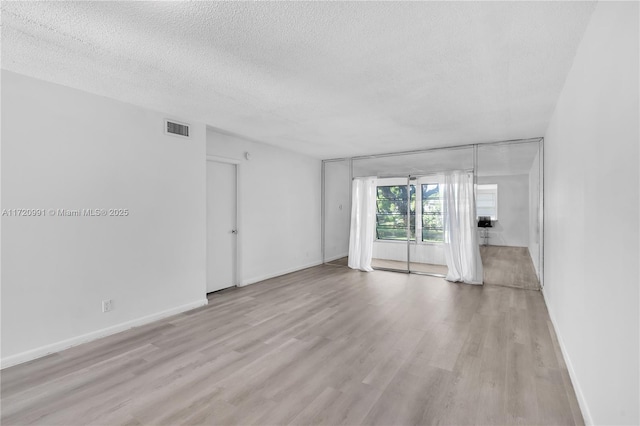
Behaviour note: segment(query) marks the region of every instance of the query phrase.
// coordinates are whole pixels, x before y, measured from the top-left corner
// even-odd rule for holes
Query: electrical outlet
[[[102,303],[102,312],[105,313],[110,311],[113,310],[113,302],[110,298],[109,300],[103,300]]]

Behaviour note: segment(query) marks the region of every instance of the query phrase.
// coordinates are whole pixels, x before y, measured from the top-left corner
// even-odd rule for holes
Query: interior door
[[[207,292],[213,292],[236,285],[236,279],[237,209],[236,196],[237,198],[236,165],[207,160]]]

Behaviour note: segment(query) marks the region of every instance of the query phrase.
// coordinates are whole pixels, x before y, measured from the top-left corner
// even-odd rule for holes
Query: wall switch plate
[[[105,313],[110,311],[113,310],[113,302],[110,298],[109,300],[103,300],[102,303],[102,312]]]

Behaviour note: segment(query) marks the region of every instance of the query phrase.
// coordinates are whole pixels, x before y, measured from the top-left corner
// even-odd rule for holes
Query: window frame
[[[383,178],[376,182],[376,218],[375,241],[385,243],[406,243],[408,241],[415,244],[434,245],[440,245],[444,243],[444,229],[442,229],[442,239],[439,241],[425,240],[423,230],[423,220],[424,214],[423,210],[424,202],[422,198],[422,185],[438,185],[439,189],[439,200],[442,206],[442,180],[436,175],[422,176],[418,178]],[[378,187],[386,187],[407,186],[407,183],[413,187],[414,199],[414,210],[410,215],[414,220],[412,230],[412,238],[408,240],[406,238],[402,239],[382,238],[378,238],[378,215],[383,213],[378,213]],[[411,204],[411,190],[409,193],[409,201]],[[416,237],[420,235],[419,239]]]

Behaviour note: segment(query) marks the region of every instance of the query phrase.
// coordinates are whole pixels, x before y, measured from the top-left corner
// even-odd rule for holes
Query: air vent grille
[[[166,131],[167,133],[185,137],[189,137],[189,126],[185,124],[174,122],[167,120],[166,123]]]

